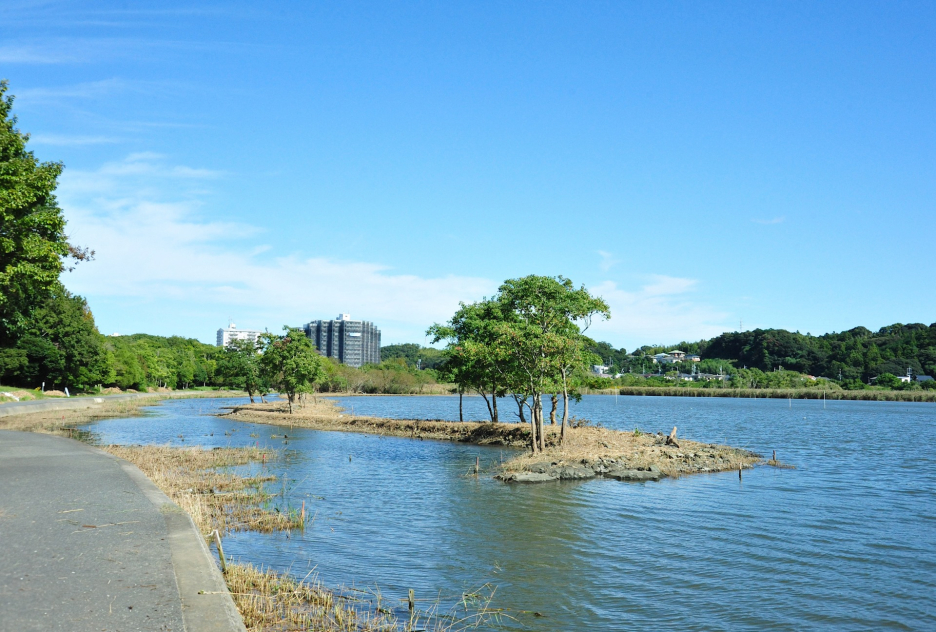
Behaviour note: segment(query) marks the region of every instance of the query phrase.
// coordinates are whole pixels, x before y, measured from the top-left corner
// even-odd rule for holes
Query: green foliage
[[[312,390],[315,383],[324,375],[324,359],[317,353],[313,344],[301,329],[284,327],[285,334],[281,336],[267,333],[261,335],[261,342],[263,353],[260,364],[263,378],[272,386],[286,393],[289,401],[289,409],[292,413],[292,407],[296,394]]]
[[[463,304],[446,325],[433,325],[427,332],[434,342],[447,341],[445,372],[464,391],[476,391],[496,402],[496,397],[504,393],[512,394],[520,407],[526,406],[531,412],[531,446],[534,452],[544,448],[542,425],[542,394],[561,393],[567,398],[580,380],[586,366],[600,359],[590,351],[596,344],[581,333],[596,315],[610,317],[608,306],[602,299],[591,296],[584,287],[576,289],[569,279],[531,275],[523,278],[506,280],[500,287],[496,296],[473,304]],[[563,420],[564,430],[568,408],[566,404]],[[496,414],[491,406],[491,419],[496,422]]]
[[[113,362],[114,377],[111,384],[123,389],[146,390],[149,386],[172,388],[186,388],[196,385],[216,384],[216,357],[222,351],[214,346],[205,344],[195,339],[188,339],[176,336],[164,337],[145,334],[135,334],[130,336],[110,337],[106,338],[105,346],[110,352]]]
[[[900,380],[893,374],[885,372],[876,377],[875,385],[886,388],[893,389],[900,385]]]
[[[65,221],[54,194],[63,166],[59,163],[40,163],[26,147],[28,136],[16,129],[16,118],[12,113],[13,96],[6,96],[7,81],[0,81],[0,347],[10,348],[26,328],[31,312],[59,290],[58,278],[64,267],[64,259],[72,254],[77,260],[89,258],[92,253],[70,246],[65,235]]]
[[[260,351],[256,343],[248,340],[233,340],[223,350],[217,363],[217,373],[225,385],[234,388],[245,390],[250,398],[253,403],[255,393],[263,393],[268,387],[265,373],[262,369]]]
[[[318,383],[318,388],[323,392],[346,392],[376,394],[416,394],[425,392],[437,384],[438,373],[431,369],[418,370],[403,358],[398,357],[393,359],[385,360],[378,365],[367,365],[361,368],[357,368],[345,365],[332,358],[326,359],[323,376]]]
[[[59,285],[55,285],[50,296],[32,308],[29,319],[24,322],[17,338],[15,348],[0,350],[0,367],[4,380],[28,388],[37,387],[44,381],[48,388],[69,388],[74,391],[86,390],[95,385],[110,383],[114,378],[112,360],[104,345],[104,340],[95,327],[92,315],[84,299],[71,294]]]
[[[439,369],[445,360],[441,350],[430,347],[425,347],[412,343],[383,346],[381,347],[381,358],[382,362],[399,358],[404,359],[407,365],[413,367],[419,366],[422,369]]]

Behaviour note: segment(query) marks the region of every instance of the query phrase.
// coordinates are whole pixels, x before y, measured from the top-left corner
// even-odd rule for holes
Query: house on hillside
[[[702,359],[696,355],[687,355],[684,351],[678,350],[672,350],[665,353],[659,353],[652,356],[652,362],[660,364],[670,364],[689,360],[698,362]]]

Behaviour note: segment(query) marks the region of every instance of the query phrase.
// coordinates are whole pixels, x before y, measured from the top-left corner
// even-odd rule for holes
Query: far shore
[[[386,436],[448,441],[515,448],[518,455],[503,464],[495,474],[507,482],[543,482],[567,479],[585,479],[600,476],[622,480],[645,481],[691,474],[741,470],[762,462],[759,455],[737,448],[682,439],[667,442],[667,434],[615,430],[592,426],[567,428],[565,441],[559,445],[559,425],[546,425],[546,451],[535,454],[528,453],[530,430],[528,424],[512,422],[455,422],[439,420],[392,419],[345,414],[334,402],[324,398],[307,398],[303,404],[294,404],[294,412],[289,414],[287,402],[277,401],[236,406],[223,416],[239,421],[329,431],[353,432]]]

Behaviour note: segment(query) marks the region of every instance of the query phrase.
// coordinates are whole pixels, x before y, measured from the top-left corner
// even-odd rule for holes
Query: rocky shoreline
[[[719,472],[750,468],[762,459],[758,455],[750,451],[712,444],[700,444],[693,442],[683,442],[686,447],[669,449],[664,434],[658,433],[654,435],[648,435],[659,449],[655,457],[649,459],[644,455],[600,456],[596,458],[546,460],[518,463],[519,469],[512,468],[495,476],[500,480],[512,483],[538,483],[565,480],[584,480],[601,477],[630,482],[650,482],[686,474]]]

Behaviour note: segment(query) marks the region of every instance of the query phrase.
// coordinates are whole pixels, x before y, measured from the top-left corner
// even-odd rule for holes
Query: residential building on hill
[[[232,340],[247,340],[255,343],[257,339],[263,332],[256,330],[237,329],[235,324],[231,321],[228,328],[221,328],[217,331],[216,346],[221,347],[226,347]]]
[[[371,322],[351,320],[350,314],[340,314],[335,320],[316,320],[305,325],[304,330],[321,355],[335,359],[348,366],[359,367],[365,364],[379,364],[380,358],[381,332]]]

